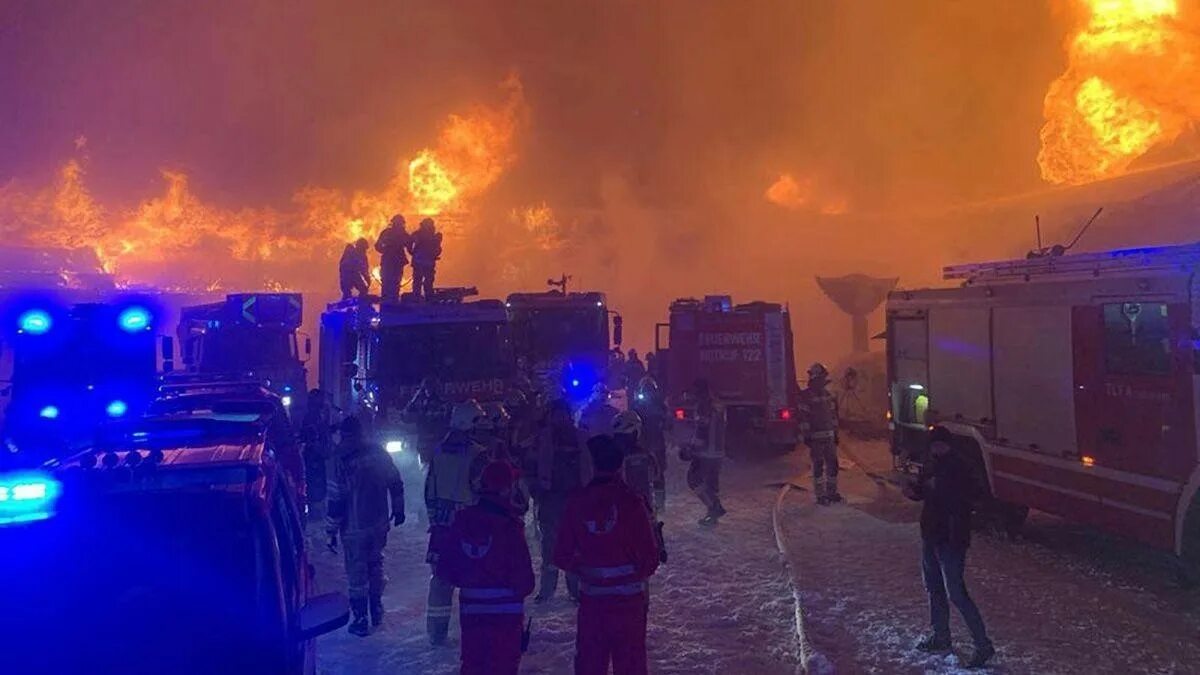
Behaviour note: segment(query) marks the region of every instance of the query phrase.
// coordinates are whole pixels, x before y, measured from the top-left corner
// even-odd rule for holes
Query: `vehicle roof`
[[[780,312],[787,312],[786,306],[780,303],[757,301],[733,305],[730,296],[710,296],[702,300],[694,298],[680,298],[671,303],[670,312],[703,312],[715,314],[756,314]]]
[[[453,323],[503,323],[508,320],[503,303],[498,300],[489,299],[458,303],[406,304],[383,304],[378,324],[385,327],[431,325]]]
[[[575,292],[564,294],[560,291],[552,290],[544,292],[512,293],[506,298],[506,306],[511,309],[575,307],[602,307],[607,304],[605,294],[600,292]]]

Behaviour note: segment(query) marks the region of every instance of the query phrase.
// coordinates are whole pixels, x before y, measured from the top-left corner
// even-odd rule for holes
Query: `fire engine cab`
[[[984,467],[993,497],[1021,509],[1032,507],[1127,536],[1194,560],[1200,559],[1200,454],[1196,423],[1200,412],[1200,352],[1197,341],[1200,322],[1200,244],[956,265],[944,269],[944,279],[961,282],[960,287],[892,292],[886,309],[893,451],[901,463],[922,461],[928,430],[941,426],[953,433]]]
[[[798,439],[797,386],[790,315],[786,307],[778,303],[756,302],[734,305],[730,296],[707,296],[703,300],[681,299],[671,304],[669,323],[657,325],[656,350],[661,362],[665,358],[665,385],[669,403],[674,409],[674,435],[689,434],[687,421],[692,417],[687,394],[697,381],[705,379],[723,420],[725,452],[744,452],[769,449],[793,450]]]
[[[452,400],[502,401],[515,371],[504,304],[498,300],[466,300],[477,292],[472,288],[437,288],[432,301],[374,305],[353,300],[331,304],[321,318],[320,365],[321,388],[328,393],[334,406],[346,412],[359,414],[374,422],[376,432],[393,453],[412,446],[411,437],[417,432],[404,422],[402,412],[426,377],[439,381],[444,399]]]
[[[596,292],[576,292],[568,293],[553,290],[540,293],[514,293],[508,297],[505,304],[512,333],[515,353],[526,361],[541,387],[548,392],[566,391],[570,399],[577,401],[588,397],[596,383],[602,381],[609,357],[610,341],[609,312],[604,294]],[[613,343],[620,345],[621,325],[617,316],[613,324]]]

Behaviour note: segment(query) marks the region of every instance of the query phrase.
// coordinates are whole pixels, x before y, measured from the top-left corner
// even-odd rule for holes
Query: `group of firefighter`
[[[531,634],[524,616],[524,600],[536,590],[535,603],[552,600],[562,579],[571,600],[577,604],[576,673],[643,673],[647,671],[646,635],[650,578],[668,557],[660,518],[666,503],[667,431],[673,419],[656,379],[642,370],[624,412],[611,405],[608,385],[599,382],[583,406],[574,407],[564,399],[513,389],[502,403],[447,402],[434,379],[425,379],[402,413],[419,430],[418,451],[426,468],[424,496],[429,536],[426,560],[431,567],[426,622],[431,644],[443,644],[449,631],[454,593],[459,595],[462,673],[515,673]],[[348,416],[338,426],[340,443],[332,443],[332,411],[321,391],[313,390],[303,426],[310,465],[327,465],[327,477],[310,472],[309,482],[327,482],[325,493],[310,488],[310,500],[326,499],[328,548],[344,552],[352,614],[350,632],[364,637],[383,622],[383,553],[389,528],[407,520],[402,474],[384,448],[370,439],[358,417]],[[698,380],[686,395],[695,433],[680,443],[680,458],[688,462],[687,483],[707,510],[699,524],[713,527],[725,513],[718,486],[724,452],[717,438],[716,406],[706,383]],[[802,430],[812,451],[817,498],[823,505],[840,500],[836,485],[836,402],[828,390],[828,371],[815,363],[801,397]],[[524,525],[532,502],[541,558],[540,584],[535,577]]]
[[[412,294],[417,299],[432,299],[437,263],[442,255],[442,235],[431,218],[423,218],[415,231],[409,233],[404,215],[395,214],[378,238],[374,248],[380,255],[380,271],[381,297],[384,302],[399,302],[404,271],[411,259],[412,273]],[[371,245],[366,238],[359,238],[353,243],[347,244],[339,261],[339,279],[343,300],[367,295],[372,284],[372,275],[368,252]]]

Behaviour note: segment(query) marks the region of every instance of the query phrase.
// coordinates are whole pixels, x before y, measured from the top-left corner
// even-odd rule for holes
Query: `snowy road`
[[[652,673],[796,673],[800,664],[793,627],[794,605],[788,578],[776,549],[770,516],[779,490],[770,483],[797,471],[796,455],[772,463],[728,466],[724,477],[723,498],[730,513],[716,529],[704,529],[695,524],[703,510],[686,491],[680,464],[674,461],[670,470],[666,534],[670,559],[653,580],[648,639]],[[428,570],[424,563],[425,531],[410,523],[390,534],[386,565],[390,581],[385,597],[389,613],[385,627],[364,640],[339,631],[319,640],[319,672],[328,675],[369,675],[373,673],[457,673],[458,663],[457,627],[452,628],[450,645],[439,648],[430,647],[425,636],[424,617]],[[534,627],[532,645],[522,664],[522,673],[571,673],[576,608],[561,595],[547,606],[529,605]],[[345,582],[339,556],[327,553],[316,536],[314,548],[319,582],[323,588],[337,588]]]
[[[976,533],[968,557],[967,583],[983,614],[999,651],[990,671],[1000,673],[1200,673],[1200,593],[1176,588],[1167,557],[1043,514],[1033,514],[1022,538],[1016,541],[985,533]],[[797,577],[809,641],[819,654],[812,671],[831,670],[841,673],[957,673],[955,657],[929,657],[910,648],[927,628],[928,617],[919,566],[918,507],[901,497],[895,488],[872,481],[844,453],[842,486],[850,501],[844,506],[816,507],[807,493],[792,492],[781,514]],[[889,463],[883,444],[851,441],[848,450],[874,472],[884,472]],[[965,629],[955,613],[952,626],[961,652],[970,648]]]

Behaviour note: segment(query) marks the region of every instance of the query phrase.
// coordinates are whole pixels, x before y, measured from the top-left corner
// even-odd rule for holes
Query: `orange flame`
[[[1044,101],[1044,117],[1038,161],[1043,178],[1054,183],[1080,184],[1121,175],[1139,158],[1152,149],[1173,142],[1200,116],[1200,78],[1196,77],[1200,59],[1200,33],[1193,17],[1181,16],[1176,0],[1085,0],[1089,19],[1067,43],[1068,69],[1050,85]]]
[[[849,210],[848,200],[844,196],[833,194],[818,195],[817,181],[811,177],[802,177],[798,179],[791,173],[784,173],[765,191],[765,198],[770,202],[790,210],[812,210],[825,215],[841,215]]]
[[[544,251],[550,251],[560,248],[565,243],[562,228],[553,209],[547,203],[544,202],[515,210],[510,213],[510,221],[523,227],[532,237],[538,248]]]
[[[130,266],[176,259],[191,253],[224,251],[239,261],[309,260],[338,254],[341,243],[364,237],[374,240],[395,212],[439,217],[439,227],[449,235],[461,234],[459,223],[469,214],[473,200],[489,189],[515,161],[514,139],[526,113],[521,83],[514,75],[503,83],[504,103],[493,107],[478,105],[463,114],[451,114],[440,130],[437,144],[397,161],[395,171],[381,190],[347,192],[309,185],[294,192],[292,209],[251,208],[223,209],[204,202],[191,191],[186,174],[164,170],[165,189],[162,194],[132,207],[110,207],[97,202],[85,185],[85,163],[72,159],[62,167],[52,185],[29,194],[11,185],[0,186],[0,229],[33,245],[93,249],[109,271],[127,271]]]

